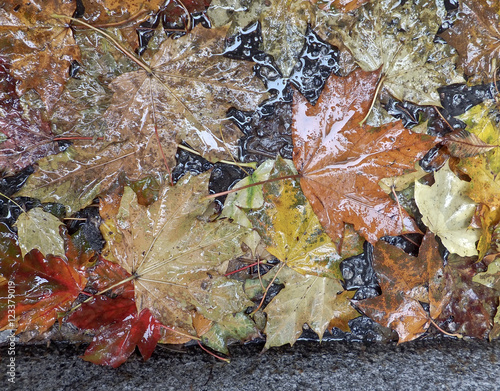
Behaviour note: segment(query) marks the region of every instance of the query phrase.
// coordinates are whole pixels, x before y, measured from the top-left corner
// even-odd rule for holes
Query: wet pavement
[[[235,346],[230,349],[232,360],[229,365],[204,353],[196,347],[177,352],[160,345],[150,360],[145,362],[136,354],[118,369],[106,368],[85,362],[78,357],[84,350],[84,346],[53,343],[49,346],[16,346],[16,385],[9,384],[6,377],[8,358],[5,349],[1,349],[0,364],[2,368],[0,378],[1,389],[14,390],[173,390],[288,390],[475,390],[500,390],[500,342],[489,343],[482,341],[458,341],[443,339],[438,341],[417,341],[398,346],[377,344],[369,346],[351,343],[331,342],[320,344],[312,342],[298,342],[293,348],[287,347],[275,348],[260,355],[262,345]]]

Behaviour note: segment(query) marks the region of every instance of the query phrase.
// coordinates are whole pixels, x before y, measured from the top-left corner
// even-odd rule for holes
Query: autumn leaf
[[[410,341],[420,336],[426,331],[430,324],[428,315],[418,301],[428,302],[428,294],[425,286],[429,279],[427,268],[427,264],[421,255],[415,258],[396,247],[381,241],[374,246],[373,266],[377,274],[377,278],[382,290],[382,295],[364,300],[355,301],[355,305],[368,316],[379,323],[396,331],[399,336],[399,343]]]
[[[144,360],[148,360],[151,356],[161,336],[160,328],[160,324],[154,317],[148,309],[143,309],[140,314],[135,313],[128,316],[120,321],[110,325],[96,335],[82,357],[83,360],[97,364],[110,366],[116,368],[126,361],[133,352],[137,346],[142,355]]]
[[[470,184],[467,190],[467,195],[480,205],[475,214],[475,218],[480,221],[481,231],[481,235],[477,247],[479,254],[479,259],[481,259],[489,252],[494,227],[500,223],[500,175],[492,170],[490,164],[490,160],[485,156],[478,156],[473,158],[463,159],[459,163],[458,167],[461,171],[466,173],[471,179]]]
[[[17,94],[22,95],[29,89],[34,89],[40,96],[48,111],[52,111],[64,87],[65,82],[69,79],[69,67],[72,60],[79,60],[80,52],[78,47],[75,43],[72,30],[67,24],[70,20],[61,20],[53,18],[51,14],[59,14],[71,17],[77,7],[73,1],[59,0],[31,1],[27,3],[20,0],[12,0],[4,4],[0,10],[0,56],[7,58],[10,62],[13,75],[19,81],[16,87]]]
[[[210,200],[202,199],[207,191],[209,172],[195,177],[186,176],[173,187],[165,187],[160,194],[159,200],[148,207],[138,205],[135,193],[127,187],[122,198],[119,212],[114,220],[121,234],[110,239],[110,249],[113,255],[128,272],[134,276],[135,296],[138,312],[148,307],[154,316],[163,324],[182,329],[189,333],[194,333],[193,324],[193,315],[198,312],[208,319],[218,321],[226,315],[242,311],[252,304],[245,296],[240,282],[223,277],[225,262],[243,253],[241,249],[241,240],[249,230],[226,221],[205,222],[198,218],[208,207]]]
[[[217,351],[227,354],[229,353],[227,346],[230,341],[241,341],[243,342],[260,337],[260,333],[255,324],[248,316],[241,312],[239,313],[227,315],[219,321],[214,324],[207,332],[203,334],[202,341],[205,345]]]
[[[477,229],[469,228],[476,205],[467,195],[470,184],[461,180],[450,170],[448,160],[445,165],[434,174],[435,182],[431,187],[415,181],[415,200],[422,216],[423,223],[434,233],[439,236],[443,244],[450,252],[465,256],[477,255],[476,242],[479,238],[479,233]]]
[[[498,292],[474,281],[474,277],[484,266],[481,262],[477,263],[475,258],[461,258],[452,254],[443,270],[441,282],[436,284],[429,284],[429,289],[434,292],[433,296],[434,300],[440,301],[441,313],[435,320],[446,324],[446,329],[452,332],[483,339],[487,338],[493,324],[493,320],[498,303]]]
[[[345,223],[353,224],[355,229],[370,242],[375,243],[377,239],[385,235],[398,235],[405,232],[420,232],[413,220],[392,201],[377,184],[382,178],[400,175],[413,169],[415,161],[422,157],[433,144],[432,139],[425,135],[415,134],[403,128],[402,124],[398,122],[377,128],[359,124],[367,113],[371,102],[374,97],[379,72],[365,72],[359,69],[344,78],[331,76],[317,104],[312,108],[300,94],[294,99],[292,128],[294,147],[294,164],[301,175],[300,185],[324,228],[335,243],[341,239]]]
[[[473,133],[471,133],[464,129],[459,129],[449,134],[446,135],[442,143],[447,146],[450,152],[451,156],[462,158],[475,156],[481,154],[488,152],[499,147],[497,146],[488,144],[481,140],[478,136]]]
[[[15,87],[19,85],[17,80],[12,77],[9,72],[10,68],[6,60],[0,57],[0,168],[0,172],[9,175],[13,174],[32,164],[42,157],[48,155],[60,152],[56,142],[52,141],[52,134],[49,123],[43,120],[39,111],[30,109],[25,111],[22,105],[18,94]]]
[[[32,249],[22,260],[18,259],[13,266],[11,257],[0,257],[0,271],[13,270],[10,280],[14,281],[15,291],[15,302],[18,326],[16,332],[20,333],[24,331],[35,330],[40,334],[49,329],[55,322],[59,313],[68,310],[73,302],[84,288],[87,282],[84,270],[79,259],[72,256],[60,257],[51,255],[45,256],[37,249]],[[7,311],[5,307],[0,314],[0,328],[4,328],[8,322]],[[19,255],[22,250],[18,249]],[[69,251],[72,247],[67,247]]]
[[[15,224],[18,230],[18,236],[19,246],[24,256],[36,247],[44,255],[49,255],[64,256],[65,252],[65,243],[59,232],[60,226],[64,224],[56,217],[40,208],[34,208],[20,215]]]
[[[486,151],[486,156],[489,160],[489,165],[494,172],[495,173],[500,173],[500,131],[498,117],[500,113],[497,106],[493,100],[487,100],[473,107],[463,114],[457,117],[460,120],[466,123],[468,131],[475,135],[482,141],[493,146],[490,151]]]
[[[493,73],[496,72],[494,61],[498,59],[500,34],[500,18],[498,14],[500,10],[500,6],[498,2],[490,2],[470,0],[464,0],[460,2],[459,17],[450,28],[441,33],[441,36],[456,49],[460,56],[460,65],[463,69],[466,75],[472,76],[471,83],[489,81]]]
[[[39,170],[31,176],[19,195],[26,194],[44,201],[55,201],[70,205],[69,214],[85,206],[102,191],[106,190],[122,171],[126,174],[129,180],[136,180],[160,172],[168,172],[165,163],[170,167],[175,166],[175,155],[178,143],[183,140],[207,158],[215,160],[228,156],[228,150],[236,155],[235,140],[239,138],[238,129],[225,119],[226,110],[232,105],[246,109],[255,108],[264,95],[261,84],[253,75],[251,62],[239,62],[222,56],[227,27],[208,30],[198,27],[189,34],[178,39],[165,41],[151,63],[153,76],[144,70],[127,73],[115,79],[111,85],[114,95],[111,105],[104,115],[108,130],[103,141],[68,149],[65,153],[39,162]]]
[[[267,321],[265,329],[266,337],[265,349],[275,346],[280,346],[288,343],[293,345],[301,334],[305,323],[321,338],[332,320],[336,320],[335,324],[340,326],[348,321],[358,316],[357,312],[351,307],[349,297],[342,294],[343,290],[339,280],[335,279],[301,274],[285,266],[278,274],[279,283],[284,284],[285,288],[280,291],[266,307]]]
[[[338,23],[338,29],[344,40],[345,45],[349,48],[358,64],[366,71],[374,71],[382,67],[382,85],[393,97],[401,101],[409,101],[419,105],[441,105],[437,88],[449,84],[463,82],[463,78],[455,71],[455,57],[445,44],[435,42],[434,38],[439,28],[444,10],[434,0],[415,0],[402,3],[398,0],[382,0],[368,3],[358,9],[356,14],[346,14],[341,16]]]
[[[341,275],[338,266],[340,260],[352,255],[352,249],[347,249],[347,253],[342,256],[338,253],[337,248],[323,229],[319,221],[301,190],[298,178],[278,179],[282,177],[292,176],[297,173],[285,160],[278,158],[268,178],[277,180],[262,185],[263,197],[263,205],[259,208],[247,211],[247,215],[252,224],[264,241],[267,251],[291,268],[300,273],[325,277],[339,278]]]

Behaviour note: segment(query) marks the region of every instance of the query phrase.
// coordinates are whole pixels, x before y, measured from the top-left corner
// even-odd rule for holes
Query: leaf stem
[[[248,188],[278,181],[278,180],[282,180],[300,178],[300,174],[292,174],[294,175],[289,175],[281,177],[269,179],[264,181],[256,182],[255,183],[240,187],[231,189],[223,192],[212,194],[209,195],[202,198],[204,200],[214,198],[225,195],[243,190]]]
[[[11,198],[1,192],[0,191],[0,196],[4,197],[5,198],[9,201],[16,205],[18,207],[25,213],[26,213],[26,210],[19,204]]]
[[[199,339],[197,342],[201,349],[212,356],[218,359],[227,363],[230,363],[230,359],[219,356],[205,348],[200,342]]]
[[[373,108],[379,92],[383,82],[385,78],[385,75],[383,75],[378,81],[374,96],[373,97],[370,107],[366,115],[363,119],[364,120],[360,121],[359,125],[362,126],[368,118],[371,113]]]
[[[268,291],[274,282],[277,277],[279,273],[285,265],[285,263],[282,263],[278,270],[268,285],[265,290],[262,298],[259,304],[255,310],[250,313],[250,316],[253,316],[262,306],[267,295]]]
[[[447,332],[438,326],[433,319],[429,316],[429,319],[432,324],[440,331],[444,334],[450,336],[455,337],[461,339],[463,338],[463,335],[455,333],[451,333]]]
[[[218,162],[226,164],[233,165],[240,167],[247,167],[255,169],[258,163],[254,162],[250,162],[246,163],[240,162],[236,162],[224,160],[219,160]],[[198,156],[203,157],[203,155],[193,149],[188,147],[181,144],[178,144],[178,148],[185,150],[189,152]]]
[[[125,55],[134,62],[140,67],[144,69],[148,74],[153,74],[153,70],[146,64],[121,45],[118,41],[109,34],[104,31],[89,24],[81,20],[63,15],[53,14],[51,16],[57,19],[67,19],[85,26],[101,34],[112,42],[116,47],[118,49]]]

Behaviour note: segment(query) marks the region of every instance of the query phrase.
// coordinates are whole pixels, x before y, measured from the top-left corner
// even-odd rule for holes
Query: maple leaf
[[[368,316],[379,323],[396,331],[399,336],[399,343],[410,341],[422,335],[430,325],[429,317],[418,300],[428,302],[427,292],[424,286],[429,279],[426,259],[422,257],[422,250],[418,258],[407,254],[398,248],[381,241],[375,245],[373,255],[373,266],[376,272],[378,281],[382,290],[383,295],[363,300],[355,301],[355,305]]]
[[[228,314],[218,322],[215,323],[202,337],[202,342],[206,345],[217,351],[227,354],[229,353],[227,348],[228,342],[232,340],[241,341],[246,341],[258,338],[260,334],[254,322],[245,313]]]
[[[182,329],[193,334],[193,317],[196,311],[208,319],[218,321],[226,315],[242,311],[252,303],[245,297],[240,282],[224,277],[224,262],[242,254],[241,240],[250,231],[227,221],[204,222],[197,217],[204,213],[211,200],[201,199],[206,193],[209,172],[195,177],[186,176],[173,187],[165,187],[160,194],[159,200],[148,207],[138,206],[135,194],[127,187],[122,198],[119,212],[114,220],[121,234],[110,239],[110,249],[113,255],[127,271],[134,276],[135,296],[138,312],[148,307],[154,316],[163,324]]]
[[[46,212],[41,208],[34,208],[20,215],[15,224],[18,230],[18,240],[23,256],[35,248],[39,249],[43,255],[49,255],[64,256],[65,252],[65,245],[64,240],[60,234],[60,226],[64,224],[56,217],[50,213]]]
[[[471,82],[480,82],[485,80],[489,80],[495,69],[494,60],[498,59],[500,34],[500,30],[499,26],[500,20],[498,13],[500,6],[497,1],[492,2],[469,0],[460,1],[459,16],[451,27],[440,34],[444,39],[456,49],[460,56],[460,65],[464,70],[465,74],[472,77]]]
[[[16,86],[17,94],[22,95],[29,89],[34,89],[40,96],[48,111],[52,111],[64,87],[64,83],[69,79],[69,68],[71,61],[79,59],[80,51],[74,40],[72,29],[66,24],[70,20],[59,20],[52,17],[54,13],[70,16],[75,12],[76,3],[63,0],[35,0],[27,3],[21,0],[12,0],[4,4],[0,10],[0,55],[10,60],[13,75],[19,82]]]
[[[101,295],[92,297],[90,301],[84,302],[68,316],[67,321],[82,329],[91,330],[95,332],[94,338],[82,357],[84,360],[103,365],[119,367],[134,351],[137,345],[145,360],[149,358],[161,336],[160,329],[161,325],[151,314],[149,310],[145,309],[138,315],[134,297],[134,289],[132,281],[128,281],[128,283],[120,285],[112,291],[112,296]],[[99,291],[103,290],[131,276],[125,270],[118,265],[103,259],[95,267],[89,270],[89,286]]]
[[[343,289],[339,280],[335,279],[301,274],[285,266],[278,274],[278,281],[285,286],[266,307],[267,319],[265,330],[266,336],[266,342],[265,349],[275,346],[279,346],[289,343],[293,345],[303,331],[303,326],[306,322],[321,339],[329,324],[334,320],[335,325],[343,327],[350,320],[360,315],[351,307],[349,297],[343,294]]]
[[[15,293],[15,298],[11,300],[15,303],[18,326],[16,332],[20,333],[24,331],[35,330],[40,334],[49,329],[55,322],[59,313],[68,310],[72,303],[84,288],[86,284],[85,272],[80,260],[74,257],[75,249],[68,243],[67,250],[67,257],[60,257],[51,255],[45,256],[37,249],[33,249],[22,258],[2,255],[0,259],[0,270],[6,278],[5,271],[10,272],[9,281],[14,281]],[[8,321],[7,308],[2,308],[0,315],[0,328],[6,327]],[[19,255],[22,250],[18,249]]]
[[[16,90],[18,81],[11,76],[9,72],[9,66],[5,59],[0,57],[0,130],[2,134],[0,138],[0,171],[8,175],[13,174],[32,164],[41,157],[60,152],[57,144],[52,141],[50,124],[42,119],[39,111],[33,110],[24,110]]]
[[[69,206],[69,214],[89,204],[96,195],[107,189],[120,173],[125,172],[129,180],[137,180],[148,175],[166,171],[165,162],[172,168],[175,164],[175,155],[178,144],[182,139],[208,159],[215,160],[228,155],[228,149],[235,154],[239,130],[225,119],[226,110],[232,105],[247,109],[256,107],[263,96],[261,84],[253,75],[251,62],[239,62],[222,56],[227,27],[207,30],[197,26],[190,34],[178,39],[165,41],[151,61],[152,75],[144,70],[127,73],[116,78],[110,86],[114,91],[113,101],[103,117],[108,126],[104,141],[68,149],[65,153],[39,161],[39,170],[31,176],[19,195],[26,194],[44,201],[58,201]],[[222,132],[225,143],[220,138]]]
[[[451,332],[458,333],[478,338],[486,338],[491,330],[496,309],[498,305],[498,293],[494,290],[473,281],[473,277],[485,266],[480,262],[476,262],[476,258],[461,258],[455,255],[449,255],[447,264],[443,267],[441,280],[436,283],[430,282],[428,287],[434,294],[429,298],[440,302],[441,314],[435,317],[436,321],[445,322],[446,326]]]
[[[97,334],[87,349],[82,357],[83,360],[102,365],[106,365],[116,368],[126,361],[130,355],[134,352],[136,345],[145,360],[149,360],[157,344],[161,337],[160,329],[161,325],[155,318],[147,308],[139,314],[134,313],[117,322],[113,323]]]
[[[338,22],[338,30],[342,36],[345,44],[351,51],[357,63],[366,71],[374,71],[381,67],[384,78],[381,82],[385,90],[400,101],[409,101],[419,105],[441,105],[437,88],[444,85],[463,82],[463,78],[455,71],[455,57],[446,45],[434,42],[435,35],[441,23],[440,15],[444,15],[444,10],[433,0],[415,0],[402,3],[398,0],[382,0],[368,3],[358,9],[356,14],[341,15]]]
[[[490,151],[485,151],[491,168],[496,173],[500,173],[500,131],[498,117],[500,113],[497,106],[493,100],[487,100],[473,107],[463,114],[457,117],[460,120],[466,123],[468,131],[475,135],[482,141],[489,144],[493,147]]]
[[[476,242],[479,238],[479,231],[469,227],[476,205],[467,195],[469,183],[461,180],[450,170],[448,161],[434,176],[435,182],[431,187],[415,181],[415,200],[421,214],[423,223],[434,233],[439,236],[443,244],[450,252],[465,256],[477,255]]]
[[[458,166],[459,169],[467,174],[471,179],[470,184],[467,190],[467,196],[480,205],[475,214],[476,218],[480,221],[481,233],[477,247],[479,254],[479,259],[483,258],[489,250],[492,239],[492,234],[494,227],[500,223],[500,175],[493,172],[490,165],[490,161],[487,156],[477,156],[477,157],[461,160]]]
[[[331,76],[315,107],[311,107],[301,95],[294,99],[293,110],[294,117],[292,126],[294,147],[294,164],[301,175],[300,182],[303,191],[324,228],[334,242],[338,242],[344,230],[344,223],[350,223],[364,237],[373,244],[384,235],[397,235],[403,232],[419,232],[415,222],[391,200],[377,184],[384,177],[396,176],[413,170],[415,161],[422,157],[433,144],[432,139],[425,135],[415,134],[405,129],[400,122],[386,125],[379,128],[359,124],[368,111],[375,92],[375,85],[379,77],[379,72],[365,72],[359,69],[344,78]]]
[[[341,275],[338,265],[341,259],[357,254],[360,246],[354,250],[350,247],[340,256],[335,245],[323,229],[319,221],[301,190],[297,177],[268,182],[262,186],[263,198],[261,207],[246,211],[247,215],[252,224],[264,241],[267,251],[291,268],[303,274],[317,275],[323,277],[340,277]],[[296,172],[291,162],[278,158],[275,163],[269,175],[269,179],[276,179],[293,176]]]

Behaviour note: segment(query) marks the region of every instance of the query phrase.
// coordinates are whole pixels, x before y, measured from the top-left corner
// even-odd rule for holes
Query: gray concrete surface
[[[299,342],[293,348],[283,347],[260,354],[261,346],[236,346],[231,349],[232,362],[227,364],[205,354],[198,348],[191,348],[176,352],[160,346],[151,359],[146,363],[136,354],[126,363],[117,369],[106,368],[85,362],[77,356],[84,352],[84,347],[57,343],[47,346],[16,346],[16,382],[14,386],[6,381],[7,359],[5,349],[1,349],[1,361],[0,390],[124,390],[239,390],[398,390],[500,390],[500,343],[443,340],[438,341],[421,341],[400,345],[365,345],[330,342],[321,345],[317,343]]]

